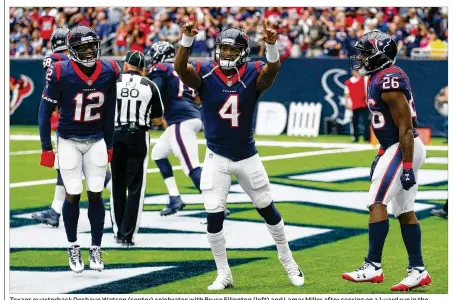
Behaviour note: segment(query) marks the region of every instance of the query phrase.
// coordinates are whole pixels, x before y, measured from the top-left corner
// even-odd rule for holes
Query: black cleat
[[[123,240],[122,242],[122,246],[129,248],[134,246],[136,244],[131,240]]]
[[[166,216],[174,214],[178,211],[183,209],[185,207],[185,203],[182,201],[180,196],[169,196],[169,202],[164,209],[161,210],[160,215],[162,216]]]
[[[58,228],[59,224],[60,214],[59,214],[52,208],[48,208],[50,209],[45,210],[35,213],[32,214],[32,218],[44,224],[47,224]]]

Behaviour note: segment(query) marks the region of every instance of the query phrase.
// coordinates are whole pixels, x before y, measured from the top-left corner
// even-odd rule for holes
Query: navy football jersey
[[[368,107],[372,114],[372,128],[382,148],[385,149],[399,141],[399,131],[393,121],[391,113],[386,103],[381,98],[381,93],[384,92],[401,90],[404,93],[410,107],[413,125],[413,134],[415,138],[419,135],[416,130],[417,126],[417,118],[414,100],[412,94],[409,79],[403,70],[396,66],[393,66],[382,70],[374,74],[369,78],[368,87]]]
[[[46,74],[46,82],[41,101],[39,115],[40,136],[43,150],[52,149],[50,138],[50,124],[49,119],[57,103],[59,107],[60,115],[56,134],[66,139],[85,139],[98,140],[104,138],[108,149],[112,147],[116,98],[116,84],[120,71],[118,64],[112,60],[97,60],[93,74],[89,77],[84,74],[75,62],[70,60],[55,63],[48,68]]]
[[[196,92],[194,89],[190,88],[183,84],[175,70],[173,63],[157,63],[152,67],[148,76],[159,88],[164,106],[164,117],[169,125],[179,123],[189,119],[197,118],[201,118],[200,110],[194,100],[196,96]]]
[[[69,56],[66,54],[58,52],[55,52],[45,57],[43,61],[43,66],[44,70],[47,70],[48,67],[52,65],[56,62],[61,61],[65,61],[69,60]]]
[[[265,65],[263,62],[248,62],[239,68],[239,72],[230,78],[224,75],[220,68],[212,69],[216,66],[216,62],[202,61],[197,61],[192,64],[194,68],[202,78],[202,84],[198,91],[202,102],[202,109],[205,134],[207,141],[207,147],[218,154],[234,161],[238,161],[251,157],[257,153],[253,136],[254,130],[253,129],[256,105],[260,94],[256,86],[256,81],[260,72]]]

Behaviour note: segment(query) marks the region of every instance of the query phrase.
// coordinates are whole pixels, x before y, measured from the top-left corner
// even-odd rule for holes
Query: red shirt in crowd
[[[39,18],[40,34],[42,39],[45,40],[49,40],[52,34],[53,30],[53,26],[55,23],[55,18],[52,16],[42,16]]]
[[[367,108],[366,99],[367,98],[366,91],[367,86],[366,84],[367,82],[364,76],[356,77],[352,76],[352,77],[344,82],[345,86],[345,94],[350,94],[351,104],[351,109],[354,110],[360,108]]]

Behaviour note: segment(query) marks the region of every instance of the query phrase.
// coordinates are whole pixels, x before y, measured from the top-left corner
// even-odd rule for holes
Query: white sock
[[[215,233],[211,233],[207,232],[207,236],[215,261],[217,269],[218,274],[223,275],[227,275],[231,273],[230,268],[228,264],[226,250],[226,242],[223,230],[219,231],[221,232]]]
[[[57,185],[55,187],[54,198],[51,207],[59,214],[63,213],[62,212],[63,203],[64,203],[66,195],[66,191],[64,187],[65,186]]]
[[[176,185],[175,177],[172,176],[165,179],[164,181],[168,190],[169,195],[172,196],[179,196],[180,194],[178,190],[177,183]]]
[[[292,254],[288,244],[287,238],[284,229],[284,223],[283,218],[278,224],[274,225],[272,225],[266,224],[268,229],[272,236],[274,240],[277,247],[278,254],[279,260],[280,260],[282,264],[287,265],[287,264],[292,262],[293,260]]]
[[[105,188],[110,192],[108,193],[112,193],[112,179],[110,179],[106,185]]]

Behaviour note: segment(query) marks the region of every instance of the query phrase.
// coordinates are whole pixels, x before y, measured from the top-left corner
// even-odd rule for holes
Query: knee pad
[[[67,181],[64,186],[65,188],[67,193],[72,196],[75,195],[80,195],[82,192],[82,183],[80,180],[76,179],[72,180]]]
[[[207,223],[208,223],[207,227],[207,231],[210,233],[216,233],[220,232],[223,228],[224,214],[223,210],[222,212],[212,213],[207,213]]]
[[[282,219],[281,215],[280,214],[275,207],[273,202],[271,202],[271,204],[264,208],[257,208],[257,210],[267,224],[271,225],[275,225],[279,223]]]
[[[105,177],[89,177],[91,178],[86,178],[86,183],[87,191],[88,191],[95,193],[99,193],[103,191],[104,185]]]
[[[254,202],[254,206],[258,209],[266,208],[266,207],[270,206],[273,202],[270,191],[268,190],[266,190],[263,194],[257,197]]]
[[[165,154],[163,150],[161,150],[162,148],[159,143],[152,148],[151,155],[152,160],[154,160],[154,161],[163,159],[167,158],[166,153]]]

